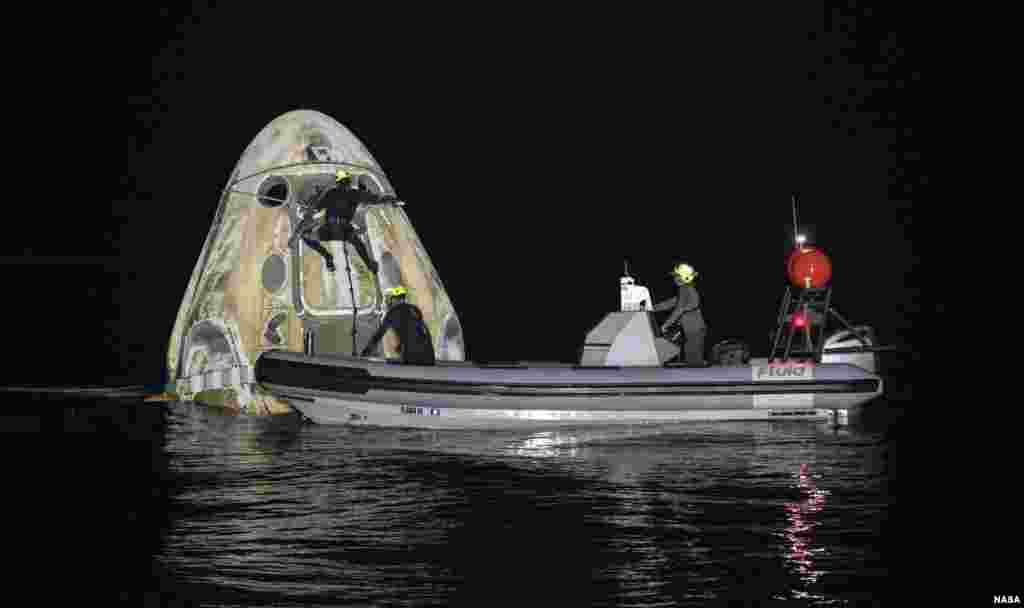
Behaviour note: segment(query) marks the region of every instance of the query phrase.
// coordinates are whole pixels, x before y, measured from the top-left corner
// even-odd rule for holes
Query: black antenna
[[[796,196],[794,192],[791,196],[793,217],[794,241],[795,244],[799,244],[798,241],[798,230],[797,213]]]
[[[628,261],[626,260],[624,260],[624,266],[625,276],[630,276],[629,274],[628,265]]]

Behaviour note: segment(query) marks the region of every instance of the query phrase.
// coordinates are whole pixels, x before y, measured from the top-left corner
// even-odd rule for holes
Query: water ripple
[[[653,429],[582,429],[536,432],[468,432],[360,429],[306,425],[294,419],[251,419],[178,403],[169,408],[161,437],[166,460],[157,477],[167,499],[153,504],[167,513],[150,557],[160,590],[219,605],[480,605],[517,603],[604,606],[670,606],[777,600],[812,605],[846,605],[872,598],[884,584],[889,565],[882,533],[892,508],[885,429],[833,428],[796,422],[680,425]]]

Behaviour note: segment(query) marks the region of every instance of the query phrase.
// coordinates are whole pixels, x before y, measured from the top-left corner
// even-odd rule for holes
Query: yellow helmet
[[[397,286],[388,289],[384,292],[387,297],[399,297],[408,295],[407,289],[402,286]]]
[[[691,283],[697,274],[693,267],[692,267],[687,264],[679,264],[672,270],[671,274],[678,277],[684,283]]]
[[[349,179],[353,176],[344,169],[338,169],[336,173],[336,182],[341,182],[345,180]]]

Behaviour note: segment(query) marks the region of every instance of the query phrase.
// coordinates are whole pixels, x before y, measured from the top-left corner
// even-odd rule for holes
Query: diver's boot
[[[360,255],[360,258],[364,265],[373,275],[377,275],[379,270],[379,264],[375,260],[368,256]]]
[[[377,275],[379,270],[379,264],[371,255],[366,245],[358,235],[355,235],[354,238],[349,241],[355,249],[365,266],[369,269],[372,274]]]

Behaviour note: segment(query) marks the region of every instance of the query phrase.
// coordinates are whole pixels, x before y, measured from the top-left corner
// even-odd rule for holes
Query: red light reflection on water
[[[783,534],[788,543],[786,559],[795,566],[801,578],[807,583],[814,583],[823,573],[815,568],[814,557],[824,552],[824,548],[813,548],[814,530],[818,523],[815,517],[825,506],[827,491],[817,489],[806,464],[801,464],[797,479],[797,485],[803,497],[801,501],[796,503],[786,503],[785,508],[789,525]]]

